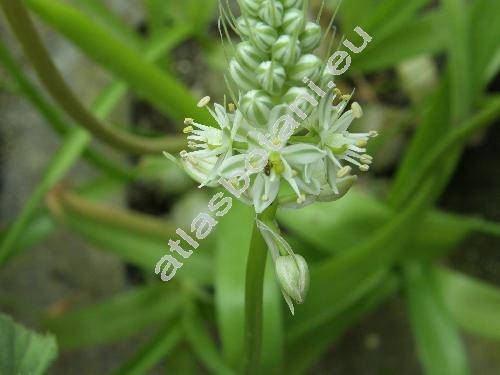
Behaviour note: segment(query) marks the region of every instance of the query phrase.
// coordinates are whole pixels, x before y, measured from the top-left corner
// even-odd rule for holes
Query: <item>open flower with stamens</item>
[[[372,156],[368,155],[366,147],[370,138],[377,136],[377,132],[373,131],[365,133],[352,133],[347,130],[355,119],[362,117],[363,113],[361,107],[357,102],[353,102],[350,109],[346,111],[345,110],[349,102],[350,96],[341,94],[339,90],[326,96],[321,101],[317,113],[317,122],[314,129],[319,135],[320,139],[320,143],[319,147],[326,152],[326,172],[329,184],[334,192],[338,192],[337,180],[350,174],[354,165],[364,172],[368,171],[373,160]],[[340,103],[334,106],[333,103],[339,97]]]
[[[285,180],[297,195],[297,202],[300,203],[305,200],[305,194],[298,185],[302,186],[306,183],[296,181],[300,178],[298,170],[307,170],[307,165],[317,162],[324,158],[326,153],[314,145],[305,143],[299,144],[289,144],[287,139],[283,139],[272,133],[267,133],[256,129],[249,132],[248,137],[249,146],[246,154],[239,154],[225,159],[220,168],[221,177],[227,178],[245,173],[249,175],[254,175],[252,186],[248,193],[257,213],[261,212],[274,202],[280,189],[281,178]],[[268,127],[270,129],[284,108],[278,106],[271,110]],[[257,157],[261,160],[260,167],[250,165],[252,158]]]
[[[218,168],[226,157],[231,156],[233,152],[233,141],[244,140],[244,138],[238,135],[238,131],[245,121],[241,113],[235,107],[233,103],[229,105],[229,112],[222,105],[215,103],[213,110],[208,106],[210,99],[208,96],[201,99],[198,104],[199,107],[206,107],[218,126],[218,128],[197,123],[193,118],[185,118],[183,133],[187,134],[188,146],[193,151],[189,151],[184,150],[180,152],[181,164],[188,174],[204,186],[218,186],[214,180],[217,176]]]

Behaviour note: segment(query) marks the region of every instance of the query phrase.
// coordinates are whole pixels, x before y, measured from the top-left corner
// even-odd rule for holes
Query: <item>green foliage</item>
[[[170,214],[161,219],[105,203],[110,194],[119,194],[130,180],[155,181],[171,185],[161,191],[179,195],[190,189],[147,160],[130,169],[106,159],[90,142],[95,138],[122,152],[140,154],[182,149],[185,142],[176,136],[148,137],[103,122],[131,89],[181,126],[183,117],[195,117],[202,123],[212,122],[207,114],[196,107],[197,100],[166,64],[155,64],[180,44],[193,37],[208,60],[220,36],[208,32],[218,2],[201,0],[175,1],[143,0],[149,38],[143,38],[101,1],[26,0],[29,10],[114,78],[88,111],[62,78],[28,17],[23,17],[23,2],[0,1],[28,59],[54,102],[31,80],[5,43],[0,43],[0,61],[16,87],[14,94],[24,97],[61,136],[61,143],[17,219],[0,231],[0,264],[33,247],[60,225],[94,246],[140,268],[148,282],[96,304],[45,317],[44,322],[63,350],[106,345],[147,332],[150,340],[115,371],[119,374],[146,374],[165,360],[168,373],[239,373],[255,351],[261,352],[260,362],[245,366],[257,373],[307,373],[348,330],[398,292],[403,291],[422,368],[426,374],[468,374],[467,358],[459,330],[492,340],[500,340],[500,289],[456,271],[435,266],[436,260],[453,255],[453,250],[473,232],[500,237],[500,223],[444,212],[432,208],[450,180],[465,145],[474,134],[499,120],[500,97],[488,95],[484,90],[500,69],[498,0],[444,0],[432,6],[429,0],[349,0],[342,3],[336,23],[347,38],[355,37],[351,30],[359,24],[374,37],[365,51],[355,56],[349,73],[356,83],[367,81],[360,96],[386,111],[387,107],[372,80],[411,58],[445,56],[440,81],[422,101],[399,109],[416,129],[405,149],[386,198],[367,188],[354,190],[338,201],[278,213],[278,220],[286,229],[291,242],[310,262],[311,288],[305,303],[297,308],[294,318],[286,312],[269,258],[265,272],[247,280],[247,259],[256,260],[263,268],[266,263],[265,244],[252,234],[255,213],[234,199],[231,211],[217,224],[214,241],[207,239],[185,263],[175,280],[166,285],[151,279],[156,262],[168,251],[168,240],[174,237],[177,225]],[[45,373],[58,352],[54,338],[33,333],[0,314],[0,373]],[[103,178],[73,189],[57,185],[82,156]],[[244,298],[247,291],[258,297],[263,284],[262,304]],[[262,347],[249,352],[248,343],[257,343],[255,335],[262,335]],[[324,12],[331,15],[337,2],[327,2]],[[387,77],[389,86],[399,89],[397,80]],[[403,137],[401,129],[395,126],[390,134]],[[384,180],[372,185],[389,185]]]
[[[9,317],[0,313],[0,373],[5,374],[27,374],[40,375],[46,373],[49,366],[57,356],[57,344],[55,339],[51,334],[42,335],[27,329],[21,325],[16,323]]]

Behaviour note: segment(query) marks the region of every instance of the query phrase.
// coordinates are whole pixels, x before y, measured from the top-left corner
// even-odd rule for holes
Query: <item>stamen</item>
[[[373,130],[369,132],[369,136],[372,137],[377,137],[379,134],[377,131]]]
[[[367,145],[367,140],[365,139],[361,139],[356,142],[356,146],[361,147],[366,147]]]
[[[304,201],[305,203],[306,198],[304,194],[302,194],[297,198],[296,202],[299,204],[303,203]]]
[[[291,172],[292,176],[292,177],[296,177],[298,174],[299,173],[295,170],[293,168]]]
[[[185,118],[184,123],[186,125],[192,125],[194,121],[194,119],[190,118]]]
[[[369,156],[371,155],[363,154],[365,155],[361,155],[360,160],[362,163],[370,165],[373,161],[373,157]]]
[[[184,128],[183,131],[184,134],[188,134],[193,132],[193,128],[192,126],[188,126]]]
[[[188,156],[188,152],[185,150],[181,150],[179,154],[182,158],[186,158]]]
[[[351,96],[349,95],[342,95],[342,100],[347,102],[348,101],[349,101]]]
[[[197,106],[200,108],[204,107],[210,102],[211,98],[208,96],[203,97],[198,103]]]
[[[341,178],[347,175],[351,172],[352,168],[349,166],[343,166],[337,173],[337,177],[340,178]]]
[[[229,103],[228,106],[229,112],[234,113],[236,109],[236,107],[234,103]]]
[[[365,164],[363,166],[362,164],[359,168],[359,170],[363,172],[367,172],[369,169],[370,168],[369,165]]]

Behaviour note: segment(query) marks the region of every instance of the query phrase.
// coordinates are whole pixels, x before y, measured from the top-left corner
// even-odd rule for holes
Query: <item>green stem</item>
[[[11,55],[9,51],[1,41],[0,44],[0,62],[14,79],[27,100],[33,105],[58,135],[66,135],[72,128],[64,120],[60,112],[49,103],[25,75]],[[135,177],[129,166],[121,165],[112,161],[92,148],[88,148],[83,155],[86,160],[91,164],[105,172],[117,178],[129,180]]]
[[[263,286],[266,261],[268,251],[266,243],[255,222],[247,261],[245,296],[245,346],[246,344],[245,371],[246,374],[253,374],[257,373],[261,353],[262,335],[262,327],[263,319],[262,314],[263,306]],[[267,223],[273,221],[277,210],[278,203],[276,200],[272,205],[265,210],[262,214],[258,215],[258,219]]]
[[[33,24],[24,5],[24,1],[17,1],[1,0],[1,5],[12,29],[23,47],[25,53],[31,62],[43,84],[58,104],[78,123],[98,138],[117,148],[137,154],[157,153],[169,149],[175,149],[180,147],[178,140],[169,138],[155,139],[141,137],[107,126],[96,116],[85,108],[67,85],[60,73],[52,61]]]

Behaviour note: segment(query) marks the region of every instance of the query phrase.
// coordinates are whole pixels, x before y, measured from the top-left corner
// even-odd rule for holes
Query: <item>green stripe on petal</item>
[[[288,67],[296,63],[301,54],[301,49],[298,40],[296,40],[292,37],[288,35],[281,35],[274,44],[272,48],[272,53],[273,59],[279,62],[284,66]]]
[[[300,42],[300,45],[304,52],[310,52],[319,46],[321,39],[322,33],[320,25],[313,22],[308,22],[305,26],[304,30],[299,38]]]
[[[255,70],[259,66],[261,62],[265,61],[267,57],[267,54],[261,51],[250,43],[249,41],[244,41],[237,45],[235,57],[239,63],[243,66],[252,70]]]
[[[259,16],[264,22],[273,27],[276,28],[282,25],[284,12],[283,4],[277,0],[263,0],[259,12]]]
[[[273,45],[278,37],[277,31],[273,28],[265,23],[259,22],[254,26],[253,31],[252,40],[256,46],[258,48],[262,51],[268,53],[271,49]]]
[[[269,113],[273,105],[271,98],[262,90],[252,90],[247,93],[241,98],[239,103],[239,107],[251,125],[258,126],[263,126],[267,124]]]
[[[301,56],[295,65],[290,69],[289,74],[289,78],[293,81],[297,82],[301,82],[306,77],[313,81],[315,81],[320,77],[321,73],[322,64],[322,60],[316,56],[312,54],[307,54]]]
[[[263,89],[272,95],[278,95],[281,91],[286,80],[286,73],[284,68],[279,63],[271,61],[265,61],[259,65],[256,71],[258,81]]]
[[[256,88],[257,84],[256,85],[256,80],[253,74],[249,71],[242,67],[238,61],[234,58],[230,61],[229,68],[229,72],[231,77],[234,81],[240,90],[245,92]]]
[[[293,8],[286,11],[283,20],[282,29],[288,34],[293,35],[295,32],[300,34],[303,30],[305,25],[305,16],[303,11]]]

